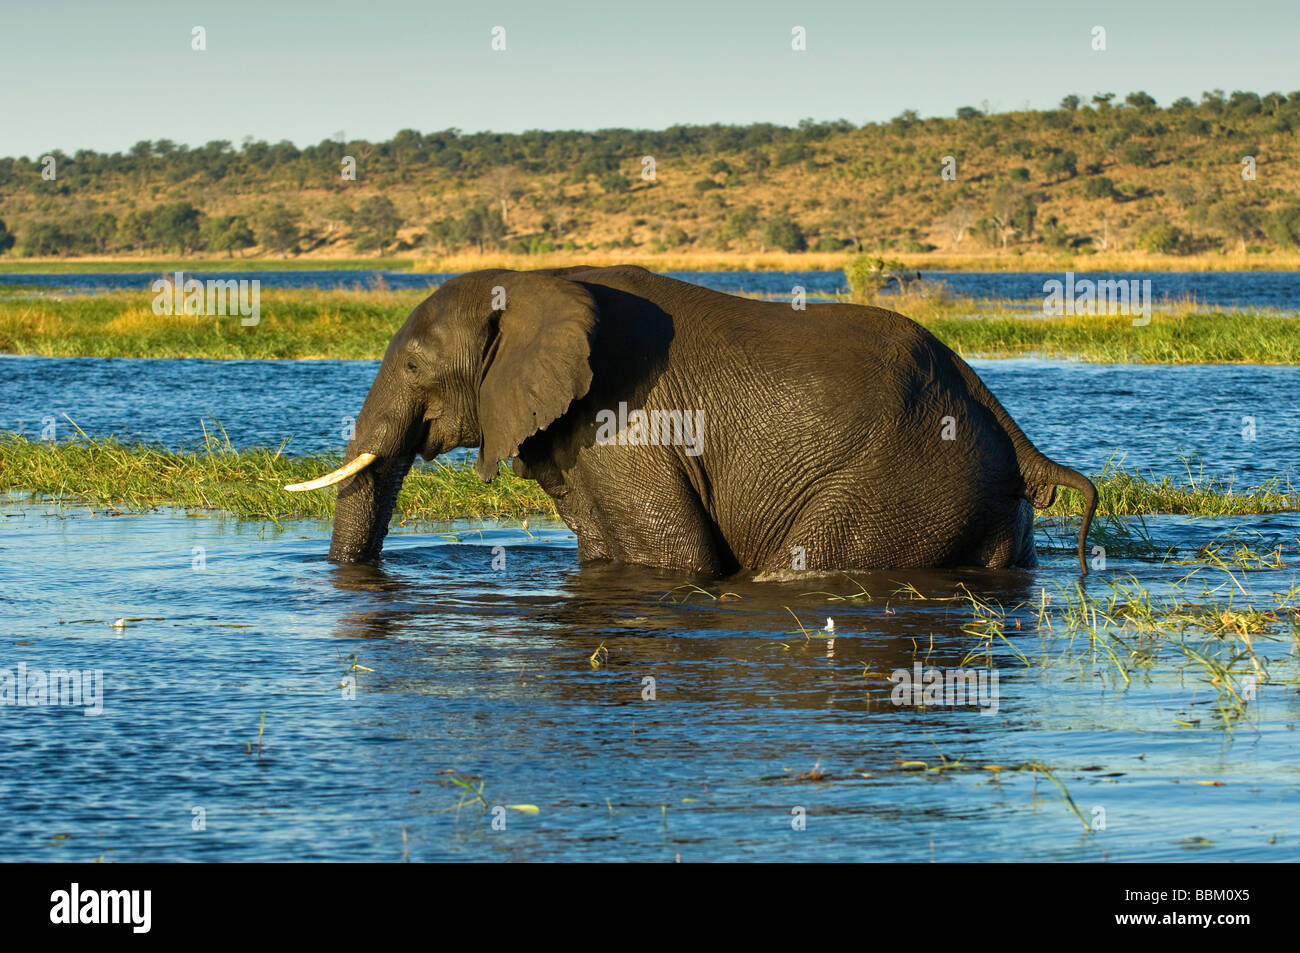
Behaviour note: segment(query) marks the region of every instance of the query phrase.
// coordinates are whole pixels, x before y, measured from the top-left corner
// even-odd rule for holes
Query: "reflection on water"
[[[85,509],[11,503],[0,507],[2,599],[10,624],[0,668],[100,668],[105,674],[104,714],[89,718],[73,707],[0,707],[6,770],[0,776],[0,857],[51,860],[261,859],[728,859],[1297,859],[1296,675],[1289,635],[1254,640],[1263,664],[1276,673],[1231,732],[1222,730],[1212,686],[1181,654],[1134,666],[1127,686],[1088,636],[1039,627],[1036,605],[1078,581],[1068,541],[1040,536],[1043,566],[1031,572],[883,572],[775,583],[698,581],[655,570],[604,564],[578,569],[572,536],[560,525],[521,530],[459,526],[442,533],[393,532],[383,568],[337,567],[325,561],[328,525],[287,522],[283,528],[164,512],[113,518]],[[888,674],[919,663],[925,668],[997,668],[997,712],[984,715],[978,705],[894,706]],[[1250,528],[1283,546],[1287,567],[1237,576],[1265,604],[1294,584],[1300,517],[1293,514],[1252,519]],[[1096,593],[1130,572],[1159,595],[1193,568],[1118,556],[1086,583]],[[1192,553],[1235,521],[1148,520],[1156,541]],[[452,776],[482,784],[486,805],[536,805],[537,813],[506,809],[504,831],[477,802],[465,804]],[[1052,770],[1088,820],[1104,817],[1105,829],[1089,834],[1036,763]],[[998,634],[979,626],[968,593],[997,610]],[[1206,587],[1236,589],[1220,570],[1202,570]],[[504,547],[505,569],[493,569],[494,546]]]

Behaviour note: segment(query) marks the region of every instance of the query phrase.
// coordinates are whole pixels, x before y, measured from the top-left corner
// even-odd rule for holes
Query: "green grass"
[[[1052,318],[1000,315],[977,318],[945,317],[921,321],[933,334],[965,357],[1009,357],[1029,354],[1102,363],[1222,364],[1243,363],[1270,364],[1300,364],[1300,319],[1282,314],[1208,311],[1153,314],[1150,325],[1135,327],[1126,316],[1064,317]]]
[[[1273,479],[1259,486],[1244,488],[1235,487],[1233,479],[1207,475],[1203,471],[1193,472],[1188,462],[1186,479],[1164,475],[1158,478],[1143,477],[1136,471],[1127,471],[1108,460],[1101,473],[1093,478],[1099,494],[1098,514],[1102,516],[1140,516],[1160,514],[1199,516],[1221,516],[1300,511],[1300,494],[1287,480]],[[1061,487],[1052,506],[1042,513],[1048,516],[1078,516],[1082,507],[1082,496],[1073,490]]]
[[[34,260],[0,259],[0,273],[41,274],[171,272],[249,271],[363,270],[409,271],[415,263],[415,259],[385,257],[345,259],[329,259],[223,258],[201,259],[145,259],[117,258],[109,260]]]
[[[0,352],[20,355],[240,359],[378,359],[411,310],[429,294],[429,289],[397,290],[382,288],[362,290],[266,289],[261,292],[260,324],[244,328],[238,317],[158,316],[152,311],[153,293],[144,291],[0,298]],[[1045,318],[1013,309],[1008,302],[981,302],[940,296],[881,302],[919,320],[949,346],[965,356],[1004,357],[1029,354],[1111,363],[1241,363],[1300,364],[1300,319],[1280,313],[1197,311],[1188,303],[1175,303],[1154,314],[1149,325],[1136,328],[1126,316]]]
[[[331,491],[289,493],[282,486],[319,476],[340,466],[340,455],[327,453],[293,457],[272,449],[233,450],[212,436],[204,448],[188,453],[141,445],[126,445],[111,439],[60,443],[31,441],[21,436],[0,433],[0,490],[17,491],[39,497],[131,512],[169,506],[188,511],[224,511],[240,517],[276,521],[298,518],[331,519],[336,495]],[[395,518],[403,522],[436,522],[467,518],[518,520],[534,514],[555,516],[552,502],[535,482],[522,480],[503,467],[493,484],[483,484],[470,464],[453,466],[429,465],[412,468],[397,499]]]
[[[271,449],[235,450],[211,435],[202,449],[178,451],[142,445],[127,445],[112,439],[77,439],[62,443],[32,441],[20,435],[0,434],[0,490],[23,492],[44,498],[138,511],[166,505],[194,511],[221,510],[243,517],[270,520],[332,517],[335,495],[331,492],[288,493],[282,486],[306,480],[338,467],[340,455],[327,453],[296,457]],[[481,483],[470,464],[417,466],[410,473],[397,500],[396,517],[404,521],[442,521],[461,518],[520,519],[532,514],[555,516],[553,504],[536,483],[518,478],[505,468],[491,485]],[[1228,492],[1229,484],[1202,478],[1185,482],[1168,479],[1151,480],[1109,466],[1097,479],[1100,517],[1114,517],[1156,514],[1235,515],[1300,510],[1300,495],[1276,483]],[[1081,500],[1064,490],[1046,516],[1063,518],[1078,517]]]
[[[260,295],[260,324],[244,327],[239,318],[153,314],[153,292],[127,292],[0,300],[0,352],[58,357],[86,356],[97,357],[252,359],[379,359],[388,341],[429,291],[360,290],[264,289]]]

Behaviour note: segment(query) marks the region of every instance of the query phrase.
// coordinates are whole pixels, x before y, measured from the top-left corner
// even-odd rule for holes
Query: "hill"
[[[324,141],[314,146],[218,141],[192,149],[164,140],[139,143],[126,153],[75,152],[0,161],[0,255],[13,257],[205,255],[343,258],[369,254],[420,257],[459,263],[489,256],[549,262],[567,254],[632,258],[654,255],[713,262],[778,253],[785,267],[828,267],[847,251],[889,252],[922,261],[1037,259],[1045,255],[1203,259],[1224,256],[1293,262],[1300,247],[1300,93],[1213,92],[1160,107],[1148,95],[1067,97],[1056,110],[987,114],[966,106],[953,118],[920,118],[910,110],[885,123],[803,122],[797,126],[679,126],[660,131],[530,132],[519,134],[402,131],[385,143]]]

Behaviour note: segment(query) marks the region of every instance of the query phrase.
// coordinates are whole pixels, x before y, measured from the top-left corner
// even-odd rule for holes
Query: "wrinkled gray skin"
[[[1061,484],[1080,490],[1087,504],[1079,539],[1080,569],[1096,491],[1086,477],[1039,454],[966,363],[915,322],[888,310],[837,304],[809,305],[806,310],[734,297],[625,266],[520,272],[485,270],[451,279],[416,309],[392,340],[359,417],[346,459],[368,450],[379,460],[341,484],[329,558],[344,563],[378,559],[398,490],[417,453],[428,460],[459,446],[479,448],[478,473],[488,482],[512,456],[515,474],[538,481],[577,537],[579,561],[611,559],[714,575],[759,571],[970,566],[1033,567],[1032,508],[1049,506]],[[621,400],[631,409],[703,411],[703,453],[692,457],[685,446],[598,445],[598,411],[617,409]]]

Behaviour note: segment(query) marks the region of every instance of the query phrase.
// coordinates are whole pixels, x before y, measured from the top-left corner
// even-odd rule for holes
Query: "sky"
[[[675,124],[774,122],[791,126],[803,118],[881,121],[912,108],[923,116],[950,115],[963,104],[996,111],[1054,107],[1064,95],[1145,90],[1163,104],[1210,89],[1290,92],[1300,88],[1300,1],[1077,2],[986,0],[786,0],[660,0],[404,2],[400,0],[218,0],[214,2],[27,2],[0,0],[0,155],[36,157],[52,149],[122,151],[141,139],[168,139],[195,147],[211,140],[286,139],[303,146],[337,135],[383,141],[401,129],[517,132],[529,129],[663,128]],[[793,28],[804,27],[807,49],[792,50]],[[504,27],[505,50],[493,50],[493,28]],[[1095,26],[1105,28],[1105,50],[1093,50]],[[194,27],[203,27],[206,50],[193,50]]]

